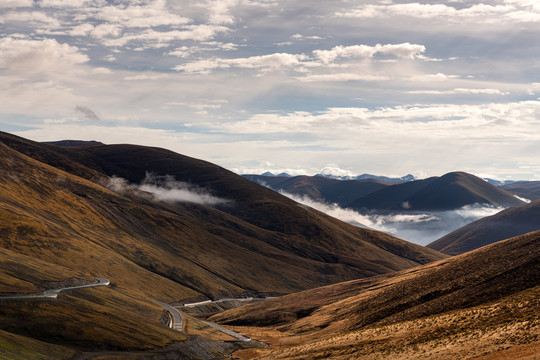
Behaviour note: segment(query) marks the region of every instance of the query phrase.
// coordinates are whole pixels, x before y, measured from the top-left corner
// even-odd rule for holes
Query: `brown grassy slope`
[[[14,252],[4,248],[0,250],[0,296],[7,295],[12,295],[28,293],[38,293],[42,291],[47,287],[46,284],[53,282],[57,282],[74,277],[92,282],[95,278],[86,273],[77,272],[62,266],[45,262],[32,257]]]
[[[94,184],[28,158],[0,144],[0,168],[2,172],[0,179],[0,244],[2,248],[30,256],[71,269],[96,276],[105,276],[129,291],[144,292],[153,291],[154,296],[174,298],[196,293],[188,288],[145,269],[134,262],[136,252],[145,253],[149,256],[164,251],[139,240],[124,231],[92,205],[92,201],[101,201],[102,205],[110,207],[116,203],[122,203],[122,198]]]
[[[523,234],[540,229],[540,200],[517,207],[512,207],[492,216],[481,219],[469,224],[450,233],[428,245],[428,247],[450,255],[455,255],[464,253],[498,241]]]
[[[60,293],[58,299],[27,299],[23,300],[3,299],[2,296],[29,293],[40,294],[43,290],[73,285],[66,283],[66,279],[72,284],[76,279],[88,284],[95,279],[88,274],[3,249],[0,253],[0,282],[4,291],[0,296],[0,357],[5,356],[10,359],[29,359],[33,358],[64,359],[71,356],[65,355],[81,349],[101,349],[106,348],[135,349],[148,349],[159,348],[185,339],[183,335],[158,324],[163,309],[152,300],[127,294],[118,286],[71,290]]]
[[[209,190],[215,195],[233,200],[233,204],[216,209],[192,204],[158,205],[146,201],[145,205],[169,219],[162,220],[156,232],[156,218],[148,210],[136,212],[122,208],[123,201],[93,201],[91,197],[85,200],[93,204],[119,227],[133,236],[143,236],[144,240],[165,248],[169,254],[185,256],[212,274],[232,274],[220,282],[232,284],[221,288],[236,290],[240,287],[258,290],[265,286],[277,291],[292,291],[343,280],[396,270],[439,259],[440,254],[381,233],[356,228],[304,207],[272,191],[257,185],[213,164],[183,156],[163,149],[124,145],[112,146],[72,147],[68,149],[50,146],[54,154],[63,151],[74,162],[84,163],[107,175],[118,175],[137,183],[150,171],[160,175],[174,175],[177,180],[186,181]],[[183,283],[192,287],[201,287],[205,279],[195,278],[187,270],[182,273]],[[178,270],[161,267],[158,272],[179,280]],[[160,264],[144,259],[141,254],[140,260],[151,264],[151,270]],[[180,251],[178,241],[179,236],[188,251]],[[35,154],[26,146],[21,146],[31,157]],[[48,158],[43,153],[47,149],[39,146],[41,158]],[[209,293],[218,288],[205,286],[204,291]],[[132,203],[140,203],[141,199],[129,198]]]
[[[403,358],[422,359],[470,357],[507,351],[510,355],[530,351],[521,346],[540,349],[540,321],[537,316],[540,309],[540,230],[488,246],[466,254],[404,271],[310,290],[250,305],[213,316],[212,320],[231,325],[263,326],[265,330],[254,328],[241,328],[245,333],[257,338],[257,334],[271,333],[268,339],[272,345],[268,350],[250,353],[244,358],[293,359]]]
[[[3,199],[3,247],[55,262],[61,250],[60,264],[92,267],[98,264],[100,269],[113,273],[111,264],[119,261],[104,261],[99,254],[104,252],[129,263],[118,266],[114,273],[125,276],[118,283],[122,286],[148,289],[151,282],[145,281],[134,286],[133,267],[149,276],[161,275],[161,282],[168,279],[185,286],[184,292],[172,297],[171,289],[182,289],[171,285],[166,297],[170,299],[178,299],[202,292],[211,295],[221,289],[232,291],[250,290],[288,292],[324,284],[403,268],[438,258],[438,254],[380,233],[364,231],[362,238],[356,236],[354,227],[340,229],[341,223],[312,210],[300,207],[291,201],[283,205],[294,210],[292,218],[278,213],[288,225],[299,228],[303,219],[319,223],[318,228],[326,227],[326,237],[335,229],[336,235],[329,244],[320,245],[302,241],[293,235],[265,230],[218,210],[193,204],[176,205],[158,204],[136,196],[129,197],[116,195],[94,184],[33,161],[4,146]],[[164,286],[155,292],[163,294],[168,287]],[[318,229],[306,229],[316,235]]]
[[[378,238],[377,246],[386,250],[391,249],[397,255],[418,263],[424,263],[435,259],[437,254],[427,254],[424,249],[375,232],[360,229],[329,217],[323,214],[300,207],[293,201],[270,190],[249,181],[227,170],[210,163],[180,155],[164,149],[127,145],[110,145],[112,146],[92,147],[81,150],[85,155],[91,154],[93,162],[109,176],[117,175],[135,183],[141,182],[149,171],[158,175],[173,175],[176,180],[194,184],[208,190],[214,195],[234,201],[235,206],[221,206],[220,210],[261,228],[293,237],[294,241],[274,240],[271,245],[316,261],[336,262],[338,258],[362,258],[369,260],[371,251],[369,242],[373,238]],[[404,263],[391,255],[387,263]],[[384,256],[376,258],[375,262],[385,263]],[[70,148],[65,151],[75,154],[77,150]]]
[[[540,231],[494,244],[463,255],[392,274],[338,284],[294,294],[250,305],[214,316],[212,319],[221,323],[239,325],[271,325],[280,324],[281,328],[298,333],[317,331],[324,328],[327,333],[349,331],[373,324],[385,324],[437,314],[457,309],[466,308],[482,304],[540,285]]]
[[[441,314],[389,324],[378,324],[349,332],[336,334],[330,337],[323,336],[319,338],[304,334],[281,333],[273,329],[237,327],[236,330],[270,344],[269,348],[245,350],[235,353],[235,357],[242,360],[253,359],[287,359],[291,360],[336,359],[364,359],[368,360],[383,359],[399,360],[404,359],[428,359],[447,360],[462,359],[505,360],[509,359],[536,360],[540,351],[540,320],[537,315],[540,310],[540,285],[492,302],[470,308],[455,310]]]
[[[159,324],[162,308],[150,300],[140,300],[109,287],[92,288],[71,290],[61,293],[57,299],[25,300],[1,300],[0,317],[0,330],[32,339],[73,349],[151,349],[160,348],[185,339],[185,335]],[[4,350],[0,346],[0,353]]]

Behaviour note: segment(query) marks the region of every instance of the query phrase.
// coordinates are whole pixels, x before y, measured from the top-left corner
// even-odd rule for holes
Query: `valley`
[[[83,142],[39,143],[0,132],[0,354],[8,359],[97,359],[102,357],[124,359],[192,358],[220,359],[228,356],[295,359],[399,356],[435,358],[444,348],[454,355],[470,354],[466,342],[478,342],[476,356],[536,349],[538,322],[533,315],[537,310],[539,234],[537,224],[538,200],[528,204],[470,174],[455,172],[436,178],[397,183],[301,177],[280,179],[298,194],[353,204],[379,203],[379,211],[394,211],[396,204],[410,203],[413,209],[400,209],[413,217],[417,211],[453,211],[455,205],[510,206],[507,210],[474,222],[425,247],[367,227],[354,226],[210,163],[158,148]]]

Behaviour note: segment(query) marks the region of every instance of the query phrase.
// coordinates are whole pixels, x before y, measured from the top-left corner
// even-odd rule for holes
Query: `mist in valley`
[[[310,207],[353,225],[385,232],[405,240],[421,245],[426,245],[455,230],[479,219],[496,214],[505,208],[479,204],[467,205],[459,209],[448,211],[427,211],[417,212],[409,210],[405,212],[375,211],[360,212],[350,209],[341,207],[336,204],[328,204],[316,201],[306,196],[300,196],[281,191],[279,192],[299,203]]]

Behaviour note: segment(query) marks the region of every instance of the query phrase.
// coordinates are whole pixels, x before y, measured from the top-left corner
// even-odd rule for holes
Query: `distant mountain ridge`
[[[399,183],[395,183],[373,178],[362,180],[342,180],[319,176],[297,176],[293,177],[254,175],[242,175],[247,179],[266,186],[278,191],[282,191],[299,196],[307,196],[313,200],[329,204],[336,203],[340,206],[363,211],[377,210],[382,211],[434,211],[455,210],[467,205],[477,204],[503,208],[521,205],[525,203],[509,192],[490,184],[482,179],[464,172],[451,172],[440,177],[436,177]]]
[[[502,189],[523,198],[533,201],[540,199],[540,181],[520,181],[518,182],[514,182],[510,184],[503,185]]]
[[[358,198],[375,191],[389,186],[387,183],[376,180],[340,180],[319,176],[271,177],[259,175],[244,175],[245,178],[252,181],[271,188],[277,191],[282,191],[286,193],[301,197],[306,196],[313,200],[324,203],[335,203],[343,207],[347,205],[351,200],[351,198]]]
[[[540,199],[531,203],[509,208],[494,215],[480,219],[454,231],[428,245],[428,247],[450,255],[458,255],[511,237],[518,236],[533,231],[540,230]]]
[[[374,175],[365,173],[360,175],[337,175],[329,173],[319,173],[312,176],[319,177],[323,177],[331,179],[340,180],[367,180],[382,181],[390,183],[400,183],[413,181],[418,179],[413,175],[409,174],[402,177],[391,177]],[[254,176],[275,177],[296,177],[293,175],[291,175],[285,172],[280,173],[276,175],[269,171],[267,171],[259,175],[253,174],[241,174],[245,177],[249,176],[254,177]],[[309,175],[298,175],[301,176],[311,176]]]
[[[479,204],[489,205],[497,207],[508,207],[521,205],[525,202],[518,199],[511,194],[473,175],[462,172],[452,172],[439,177],[435,177],[391,186],[369,194],[352,202],[347,206],[356,209],[403,210],[433,210],[437,211],[458,209],[466,205]]]

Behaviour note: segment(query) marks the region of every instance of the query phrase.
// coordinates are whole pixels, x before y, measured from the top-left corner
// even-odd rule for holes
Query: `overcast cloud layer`
[[[367,172],[385,175],[403,175],[410,172],[420,177],[461,170],[502,179],[540,179],[540,41],[540,2],[532,0],[379,1],[339,0],[326,2],[274,0],[16,0],[0,1],[0,129],[37,140],[81,139],[115,143],[126,142],[159,146],[217,163],[238,172],[285,171],[312,174],[323,168],[354,174]]]

